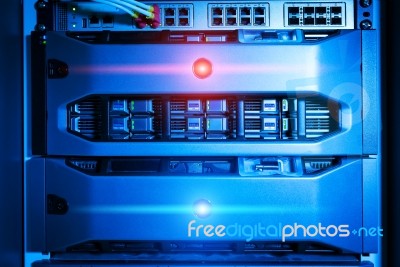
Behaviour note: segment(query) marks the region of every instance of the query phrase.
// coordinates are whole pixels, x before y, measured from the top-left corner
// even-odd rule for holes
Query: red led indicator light
[[[203,79],[209,77],[212,73],[212,65],[210,61],[204,58],[199,58],[201,59],[197,59],[193,64],[193,72],[196,77],[200,79]]]

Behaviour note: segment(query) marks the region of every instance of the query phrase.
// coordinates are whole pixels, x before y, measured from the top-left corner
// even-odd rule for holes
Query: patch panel
[[[285,26],[292,27],[297,27],[301,26],[310,27],[342,27],[346,26],[346,8],[345,3],[340,2],[330,3],[314,2],[316,3],[285,3]]]
[[[208,9],[209,27],[230,27],[234,26],[239,27],[258,27],[262,26],[264,27],[269,26],[269,3],[228,3],[224,4],[216,3],[214,4],[209,4]]]

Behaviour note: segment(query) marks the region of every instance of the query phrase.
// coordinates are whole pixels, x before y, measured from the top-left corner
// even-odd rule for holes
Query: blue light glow
[[[195,215],[200,218],[204,218],[208,217],[211,213],[211,210],[212,206],[209,200],[201,199],[197,201],[196,201],[193,206],[194,212]]]

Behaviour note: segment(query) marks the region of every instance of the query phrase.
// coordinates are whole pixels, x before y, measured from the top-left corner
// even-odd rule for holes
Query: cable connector
[[[142,29],[146,27],[148,25],[154,29],[159,27],[161,19],[160,18],[160,9],[158,5],[152,5],[149,10],[151,14],[150,16],[146,16],[143,14],[136,12],[135,12],[134,16],[134,20],[137,28]]]
[[[141,14],[135,13],[134,20],[135,24],[137,28],[142,29],[146,27],[147,23],[146,18],[145,16]]]
[[[160,24],[161,19],[160,14],[160,9],[158,5],[156,4],[155,4],[151,6],[151,8],[150,12],[152,13],[152,17],[148,17],[147,20],[147,24],[151,26],[150,27],[154,28],[158,28]]]

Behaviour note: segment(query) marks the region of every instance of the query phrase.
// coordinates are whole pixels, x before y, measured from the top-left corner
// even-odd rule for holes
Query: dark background
[[[2,0],[0,7],[1,12],[0,19],[0,67],[0,267],[21,267],[23,263],[23,147],[23,108],[22,43],[22,7],[20,1],[16,0]]]
[[[391,266],[395,267],[400,266],[400,171],[400,110],[400,43],[399,39],[400,29],[400,2],[396,0],[381,1],[382,10],[382,65],[381,69],[382,73],[383,115],[383,133],[382,138],[383,146],[383,189],[382,193],[383,199],[383,222],[384,232],[382,256],[383,256],[383,267],[387,267]]]
[[[23,266],[24,243],[23,232],[23,97],[23,53],[22,46],[23,42],[22,29],[23,18],[22,13],[22,3],[18,0],[3,0],[1,6],[0,25],[2,25],[0,33],[0,185],[0,267],[16,267]],[[381,68],[382,80],[383,133],[382,138],[383,146],[383,200],[383,227],[384,231],[382,255],[382,267],[400,267],[400,147],[400,51],[400,0],[381,0],[382,50],[382,64]]]

